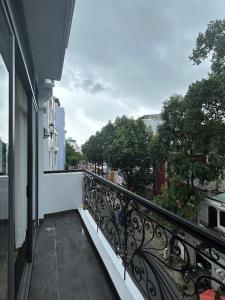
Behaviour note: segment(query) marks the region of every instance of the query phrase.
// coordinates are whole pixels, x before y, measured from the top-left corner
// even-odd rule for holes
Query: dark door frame
[[[208,224],[209,228],[214,228],[218,226],[218,224],[217,209],[215,207],[211,206],[209,206],[208,209]]]
[[[36,83],[30,50],[28,46],[29,42],[26,36],[26,28],[23,27],[23,2],[19,0],[15,2],[0,0],[0,5],[6,20],[10,34],[9,85],[9,141],[8,162],[9,184],[8,182],[9,192],[9,222],[8,245],[8,300],[15,300],[15,237],[15,156],[15,73],[16,65],[26,92],[28,96],[28,108],[31,107],[31,113],[32,111],[32,103],[37,112],[37,105],[36,96],[34,92],[34,88]],[[32,181],[33,163],[28,163],[28,167],[27,171],[29,184],[27,189],[28,201],[28,212],[27,219],[28,223],[27,238],[27,248],[26,258],[28,262],[32,262],[32,192]],[[32,132],[30,129],[32,122],[32,114],[28,111],[28,162],[33,161],[32,136]],[[21,41],[21,33],[25,35]],[[38,208],[38,202],[34,205]],[[39,175],[36,171],[35,176]],[[38,183],[38,178],[36,178],[36,182]],[[37,202],[39,200],[35,197]],[[27,64],[28,61],[29,67]]]
[[[27,185],[27,235],[28,241],[27,258],[29,263],[32,262],[32,258],[33,230],[33,162],[34,164],[33,157],[33,108],[32,99],[28,99],[28,118],[27,122],[28,130],[28,155],[27,162],[28,160],[27,169],[28,178]]]
[[[15,161],[14,163],[15,155],[15,38],[5,1],[0,0],[0,7],[3,13],[5,21],[9,31],[10,36],[9,55],[9,87],[8,110],[8,114],[9,118],[8,122],[8,146],[9,144],[8,153],[8,222],[9,226],[8,231],[8,291],[8,300],[15,300],[14,287],[14,254],[15,246],[14,248],[15,236],[15,195],[14,184],[15,180],[14,175],[14,171]]]

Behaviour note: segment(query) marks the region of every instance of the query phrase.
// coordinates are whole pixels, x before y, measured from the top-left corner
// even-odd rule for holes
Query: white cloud
[[[54,93],[58,97],[65,108],[66,116],[66,127],[68,134],[81,143],[108,121],[124,114],[136,117],[149,113],[160,112],[163,101],[173,94],[180,93],[184,94],[190,83],[206,76],[210,69],[210,65],[208,61],[198,66],[193,66],[188,57],[191,53],[197,36],[200,31],[204,31],[209,21],[218,18],[224,18],[225,4],[223,0],[159,0],[155,1],[143,0],[116,0],[112,1],[106,0],[91,1],[83,0],[76,3],[74,19],[61,83],[57,83]]]

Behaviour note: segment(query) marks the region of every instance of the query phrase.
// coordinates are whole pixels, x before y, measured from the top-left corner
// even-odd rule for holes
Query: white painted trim
[[[87,210],[82,210],[84,209],[80,208],[78,210],[83,221],[94,243],[97,250],[100,255],[103,262],[119,295],[122,300],[144,300],[142,295],[132,280],[129,274],[126,272],[126,280],[124,280],[124,268],[121,259],[117,257],[113,250],[108,243],[104,236],[99,229],[97,233],[97,226],[95,222]]]

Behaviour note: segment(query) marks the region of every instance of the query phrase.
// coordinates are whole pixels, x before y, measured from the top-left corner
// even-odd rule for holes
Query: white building
[[[44,131],[44,165],[46,171],[59,170],[64,170],[65,162],[65,113],[64,108],[60,106],[60,102],[58,98],[52,96],[52,90],[55,84],[49,83],[48,90],[49,88],[49,96],[50,96],[49,100],[45,103],[44,108],[45,113],[43,121]]]
[[[66,140],[67,142],[68,143],[73,147],[76,152],[82,153],[82,149],[81,146],[79,146],[75,139],[74,139],[71,137],[70,137]]]
[[[64,170],[65,166],[65,112],[64,108],[59,105],[56,108],[56,112],[55,125],[57,133],[58,146],[57,159],[57,170]]]
[[[153,130],[153,133],[156,133],[158,126],[162,124],[161,114],[149,114],[151,115],[146,115],[142,117],[143,121],[144,121],[145,125]]]
[[[221,193],[214,196],[209,197],[205,197],[201,204],[199,215],[199,224],[201,224],[218,232],[225,236],[225,193]]]
[[[68,137],[70,138],[67,138],[66,142],[67,140],[67,144],[68,143],[73,147],[76,152],[77,145],[76,140],[75,141],[72,137]]]

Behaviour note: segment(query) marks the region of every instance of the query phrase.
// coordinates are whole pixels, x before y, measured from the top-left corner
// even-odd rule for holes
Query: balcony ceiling
[[[60,80],[62,72],[63,63],[66,49],[68,45],[69,34],[71,26],[75,0],[24,0],[24,7],[28,31],[28,34],[36,72],[41,80],[46,78],[56,80]]]

